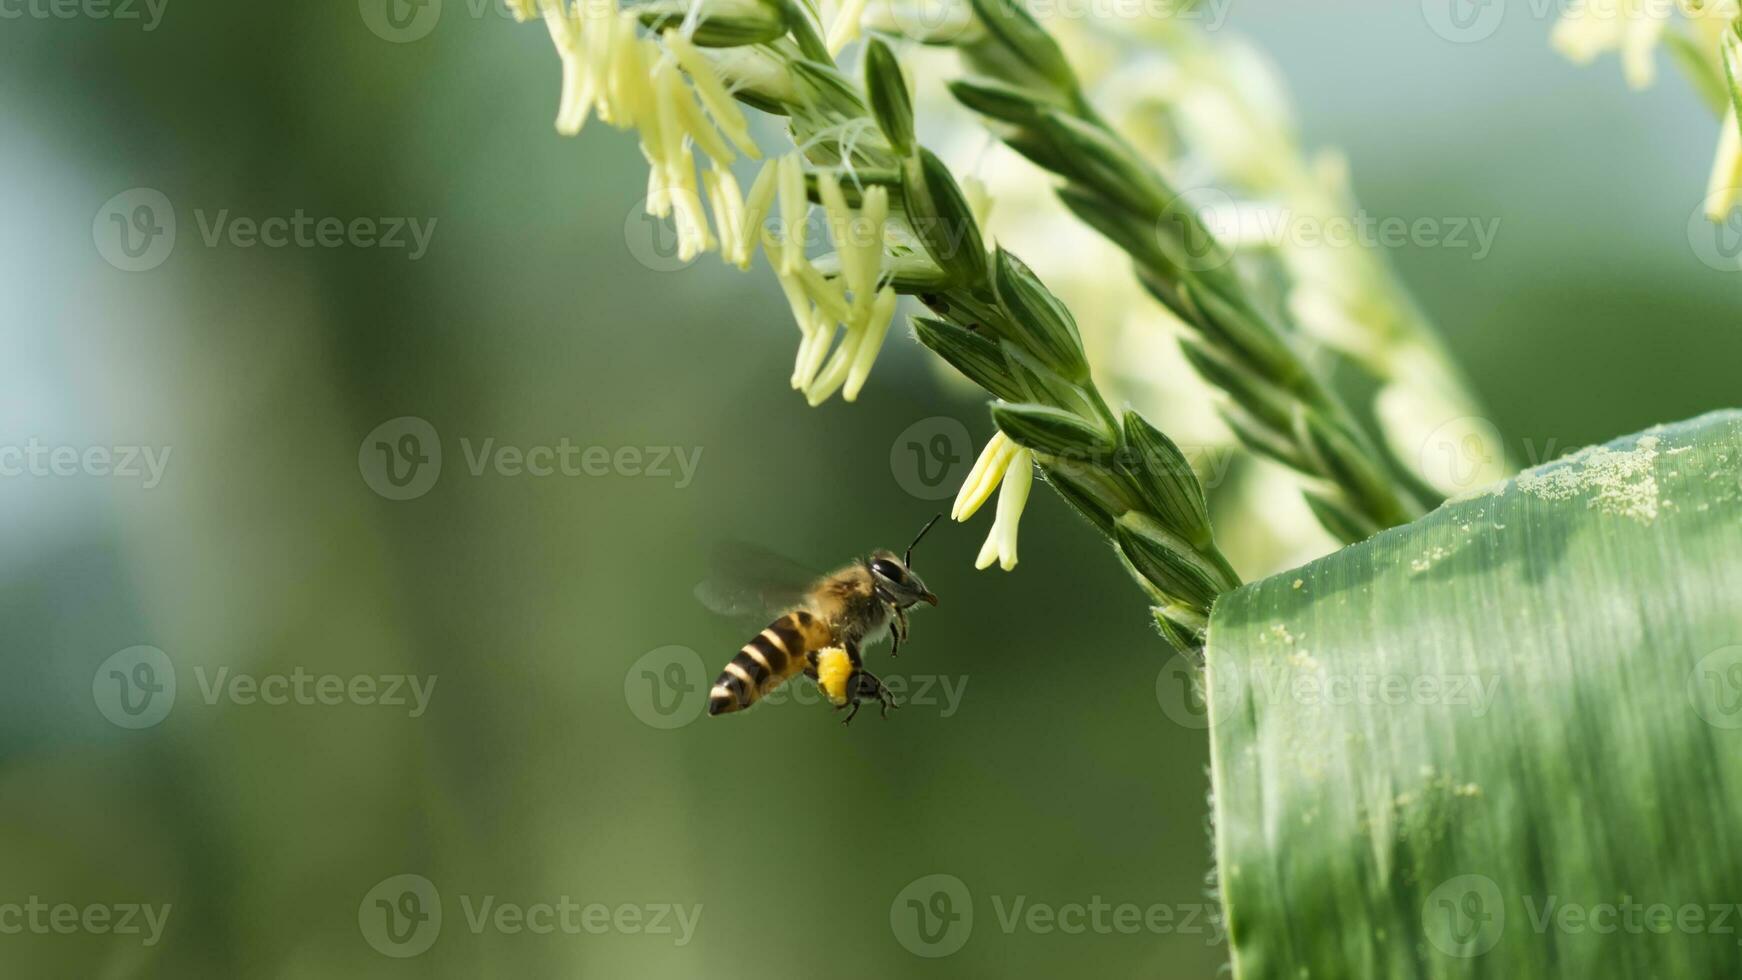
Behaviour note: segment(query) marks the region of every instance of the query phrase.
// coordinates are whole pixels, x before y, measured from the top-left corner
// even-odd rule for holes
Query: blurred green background
[[[844,730],[821,705],[788,703],[725,719],[694,718],[708,680],[750,633],[702,609],[690,594],[721,539],[748,539],[819,567],[908,539],[965,472],[973,447],[956,444],[921,475],[909,444],[939,433],[989,434],[984,408],[898,334],[858,403],[810,410],[785,385],[796,335],[772,277],[724,270],[714,258],[666,272],[637,213],[646,173],[629,137],[598,127],[568,141],[551,131],[559,68],[543,28],[458,0],[416,41],[385,41],[354,4],[222,4],[170,0],[154,26],[16,4],[0,22],[1,446],[148,447],[170,453],[161,481],[89,473],[0,477],[6,532],[0,556],[0,973],[21,977],[811,977],[1214,976],[1226,954],[1208,921],[1207,745],[1134,588],[1087,528],[1041,487],[1023,522],[1021,567],[1012,574],[971,570],[988,518],[935,531],[916,559],[943,606],[916,615],[911,645],[881,672],[906,679],[914,702],[885,724],[869,712]],[[1703,198],[1715,122],[1668,66],[1656,90],[1628,93],[1613,62],[1579,70],[1547,49],[1549,23],[1519,8],[1490,42],[1450,45],[1427,28],[1418,5],[1240,0],[1225,25],[1263,43],[1293,86],[1307,144],[1345,147],[1362,201],[1375,215],[1471,215],[1503,220],[1493,255],[1409,248],[1393,254],[1523,460],[1737,402],[1736,275],[1712,271],[1690,248],[1686,223]],[[392,248],[207,245],[200,223],[296,214],[435,221],[426,254]],[[699,461],[692,477],[472,475],[466,448],[551,446],[677,447]],[[411,675],[435,685],[426,709],[359,702],[272,705],[205,689],[223,677]],[[373,430],[408,415],[439,432],[444,468],[427,494],[390,501],[363,478]],[[149,271],[124,272],[101,251],[110,199],[138,187],[162,192],[178,220],[173,250]],[[524,908],[562,899],[643,913],[642,926],[538,935],[468,919],[486,899]],[[925,958],[900,933],[912,882],[952,875],[968,895],[934,910],[974,915],[959,951]],[[432,946],[414,959],[367,924],[408,874],[428,880],[444,912]],[[1018,901],[1055,910],[1096,901],[1167,912],[1161,927],[1073,933],[1004,920]],[[29,927],[32,900],[51,906],[172,906],[158,942],[87,925]],[[114,723],[117,684],[165,679],[117,652],[160,649],[177,694],[161,722],[135,730]],[[648,930],[661,905],[701,906],[690,936]]]

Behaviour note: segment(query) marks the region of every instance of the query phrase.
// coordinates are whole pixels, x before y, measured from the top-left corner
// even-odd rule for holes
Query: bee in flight
[[[923,601],[936,607],[938,599],[912,570],[912,550],[942,515],[937,515],[919,533],[902,558],[882,548],[842,568],[808,583],[773,622],[739,651],[721,673],[710,691],[708,713],[718,715],[743,710],[800,672],[816,682],[837,709],[851,708],[843,724],[850,723],[863,701],[876,700],[884,717],[896,703],[883,682],[863,668],[862,649],[892,635],[894,656],[909,632],[908,609]],[[697,591],[706,603],[724,612],[742,605],[705,586]]]

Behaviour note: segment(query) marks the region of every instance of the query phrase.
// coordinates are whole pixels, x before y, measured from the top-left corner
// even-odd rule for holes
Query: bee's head
[[[904,557],[898,558],[892,551],[880,550],[873,553],[867,563],[879,595],[900,608],[905,608],[923,601],[935,606],[939,604],[937,596],[928,590],[921,579],[912,570],[912,550],[943,515],[939,514],[925,525],[908,548]]]
[[[936,606],[939,600],[912,571],[909,566],[892,552],[881,550],[871,553],[868,563],[877,593],[887,601],[903,609],[923,601]]]

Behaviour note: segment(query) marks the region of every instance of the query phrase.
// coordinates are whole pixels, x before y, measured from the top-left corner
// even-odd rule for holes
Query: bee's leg
[[[892,644],[891,657],[897,656],[901,645],[906,639],[909,631],[909,623],[906,611],[899,607],[894,607],[893,612],[891,629],[892,637]]]
[[[848,725],[856,715],[859,708],[859,699],[857,695],[858,679],[862,673],[862,657],[858,645],[850,640],[842,644],[853,667],[853,673],[849,676],[846,686],[847,700],[845,704],[835,706],[837,711],[850,707],[849,712],[842,725]]]
[[[889,710],[899,706],[895,701],[894,696],[876,675],[858,669],[851,678],[848,685],[850,701],[855,712],[862,701],[875,699],[879,704],[881,717],[887,718]]]

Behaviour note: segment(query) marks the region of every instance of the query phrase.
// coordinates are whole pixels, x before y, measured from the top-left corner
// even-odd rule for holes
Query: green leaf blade
[[[1587,450],[1300,569],[1225,595],[1214,608],[1206,654],[1213,743],[1218,859],[1237,977],[1736,976],[1742,947],[1713,928],[1716,908],[1735,908],[1742,886],[1742,668],[1742,413],[1721,413]],[[1639,921],[1660,904],[1672,915],[1667,929],[1596,930],[1591,916],[1628,915]],[[1698,914],[1707,927],[1690,929],[1675,918]]]

